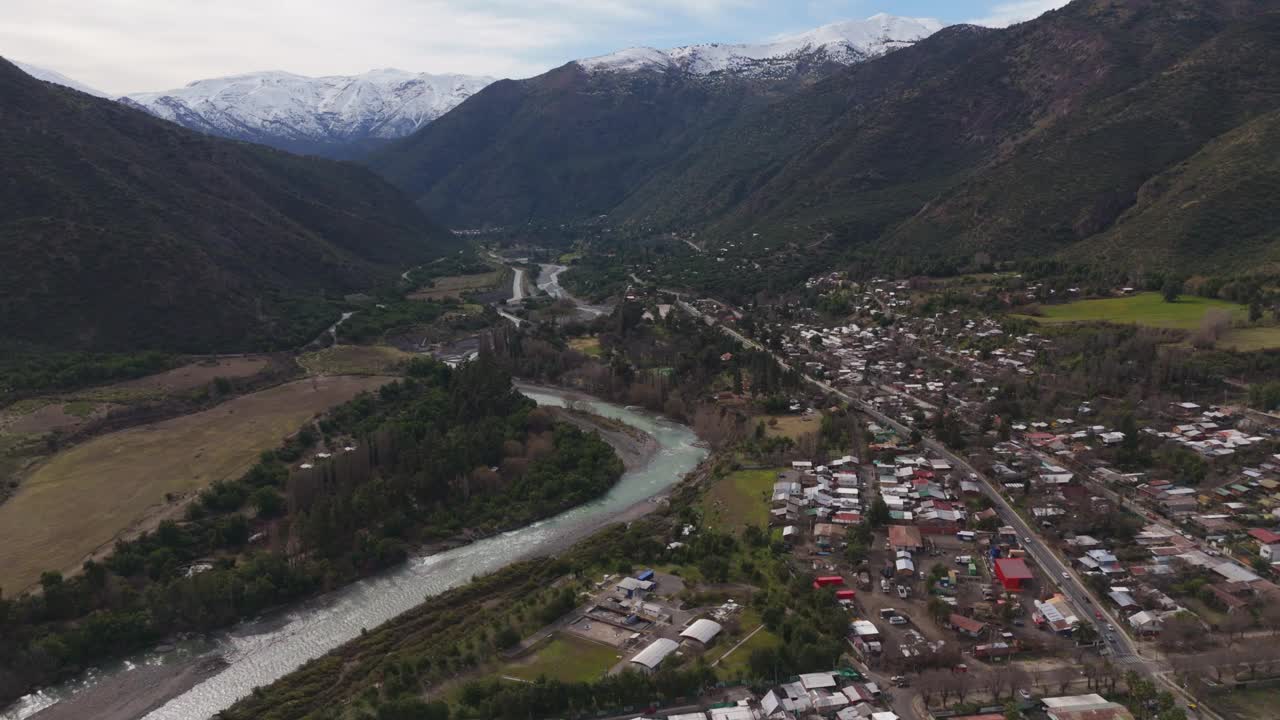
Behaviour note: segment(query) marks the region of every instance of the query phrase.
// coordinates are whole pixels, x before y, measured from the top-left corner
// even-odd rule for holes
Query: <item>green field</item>
[[[1228,330],[1216,344],[1217,348],[1244,352],[1252,352],[1280,347],[1280,327],[1268,326],[1251,327],[1235,328]]]
[[[619,661],[618,652],[615,648],[567,635],[555,635],[551,640],[533,655],[504,668],[501,675],[532,681],[540,677],[568,682],[582,682],[597,679],[611,667]]]
[[[368,346],[354,345],[336,345],[298,357],[298,361],[310,374],[353,375],[376,375],[393,374],[400,369],[411,359],[418,356],[389,346],[379,345]]]
[[[743,470],[732,473],[718,481],[702,499],[701,504],[704,520],[717,529],[737,532],[750,525],[765,527],[768,523],[771,492],[780,469]]]
[[[1205,315],[1210,309],[1222,309],[1230,312],[1234,321],[1246,320],[1248,311],[1246,306],[1219,300],[1185,295],[1173,303],[1164,302],[1160,293],[1149,292],[1125,297],[1087,300],[1061,305],[1044,305],[1040,308],[1042,315],[1031,318],[1038,322],[1048,324],[1083,322],[1108,322],[1128,324],[1139,324],[1152,327],[1187,330],[1197,329]]]
[[[715,669],[718,678],[728,681],[738,680],[749,676],[749,663],[752,652],[759,649],[778,647],[782,644],[780,639],[768,630],[762,628],[727,657],[722,659]],[[760,626],[759,616],[753,612],[743,615],[744,636]],[[735,646],[729,643],[723,650],[712,651],[720,653],[727,652]]]

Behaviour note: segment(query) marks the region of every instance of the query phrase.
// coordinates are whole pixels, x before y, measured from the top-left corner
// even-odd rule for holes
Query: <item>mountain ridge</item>
[[[881,13],[862,20],[843,21],[757,43],[707,43],[662,50],[646,47],[634,47],[605,55],[573,61],[586,70],[592,72],[633,72],[639,70],[677,70],[699,76],[710,76],[723,73],[754,77],[777,77],[795,73],[803,64],[813,65],[825,62],[848,65],[874,58],[921,40],[945,26],[933,18],[904,18]]]
[[[0,186],[0,332],[5,340],[63,349],[107,351],[149,349],[202,352],[287,347],[338,316],[328,299],[395,282],[398,272],[452,250],[458,241],[429,220],[400,193],[365,168],[202,135],[114,102],[40,82],[0,58],[0,151],[5,155],[8,182]]]
[[[310,77],[282,71],[255,72],[194,81],[179,89],[125,95],[118,100],[156,116],[208,134],[263,144],[293,152],[350,160],[383,142],[407,135],[433,121],[494,80],[488,77],[450,74],[415,73],[387,68],[350,76]]]

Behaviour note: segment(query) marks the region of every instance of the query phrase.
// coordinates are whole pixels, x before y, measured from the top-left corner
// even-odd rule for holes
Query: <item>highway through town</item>
[[[1212,720],[1222,720],[1217,714],[1197,706],[1193,697],[1171,679],[1168,669],[1153,659],[1142,656],[1130,637],[1118,625],[1118,620],[1100,598],[1095,597],[1088,587],[1043,540],[1039,535],[1009,503],[989,478],[933,438],[923,438],[924,446],[979,481],[985,495],[992,501],[1003,522],[1014,529],[1024,550],[1061,590],[1076,609],[1077,615],[1082,621],[1091,622],[1096,609],[1102,616],[1108,628],[1099,628],[1099,634],[1105,643],[1113,663],[1123,672],[1133,670],[1148,677],[1174,694],[1192,720],[1203,717]],[[860,398],[854,396],[801,372],[801,377],[808,383],[833,396],[841,399],[865,414],[905,436],[909,436],[912,430]],[[785,359],[766,349],[759,343],[722,324],[716,323],[723,332],[747,347],[768,352],[782,368],[791,369]],[[694,306],[678,298],[678,306],[696,317],[705,318]]]

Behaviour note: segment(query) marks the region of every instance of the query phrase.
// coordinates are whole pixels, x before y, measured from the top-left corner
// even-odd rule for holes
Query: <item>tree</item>
[[[868,521],[872,527],[882,527],[890,522],[891,518],[890,511],[882,497],[877,497],[871,506]]]
[[[259,517],[270,518],[280,515],[285,509],[284,498],[271,487],[263,487],[256,490],[251,496],[250,500],[257,512]]]
[[[1181,278],[1174,276],[1170,276],[1165,279],[1161,289],[1162,295],[1164,301],[1170,303],[1176,302],[1183,291],[1184,284]]]

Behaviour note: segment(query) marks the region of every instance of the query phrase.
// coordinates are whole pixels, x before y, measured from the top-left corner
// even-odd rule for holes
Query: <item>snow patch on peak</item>
[[[776,75],[795,71],[802,61],[821,55],[821,59],[844,64],[857,63],[915,43],[942,29],[944,24],[933,18],[906,18],[881,13],[865,19],[833,23],[800,33],[780,36],[757,44],[709,44],[686,46],[664,51],[644,47],[632,48],[608,55],[578,61],[578,65],[591,72],[628,72],[676,68],[695,75],[730,73],[752,76]]]
[[[196,130],[270,143],[277,140],[328,142],[350,142],[369,138],[391,139],[405,136],[436,119],[495,80],[488,77],[416,73],[384,67],[356,76],[309,77],[282,71],[263,71],[195,81],[179,89],[128,95],[121,101]]]
[[[674,66],[674,60],[664,51],[648,47],[633,47],[609,54],[576,61],[580,66],[589,71],[622,72],[633,72],[646,69],[664,69]]]
[[[13,61],[16,66],[29,75],[37,79],[66,87],[98,97],[109,97],[106,93],[81,83],[53,70],[18,61]]]

